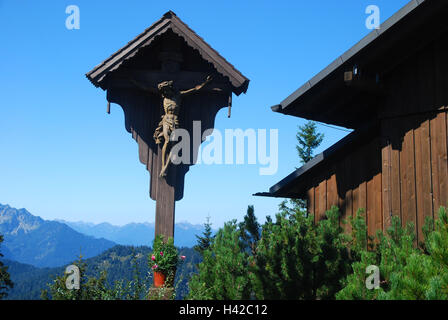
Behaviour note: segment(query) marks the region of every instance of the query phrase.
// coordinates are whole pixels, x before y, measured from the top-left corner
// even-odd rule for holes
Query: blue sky
[[[91,1],[26,1],[0,0],[0,93],[0,203],[28,210],[46,219],[80,220],[97,223],[106,221],[115,224],[154,221],[155,202],[148,197],[149,174],[138,160],[137,144],[125,130],[123,112],[119,106],[112,105],[112,114],[106,115],[105,91],[95,88],[83,75],[124,45],[170,9],[251,80],[247,94],[234,98],[231,118],[227,119],[227,110],[223,109],[217,114],[215,127],[223,131],[227,128],[279,129],[279,170],[274,176],[259,176],[259,165],[195,165],[186,176],[184,199],[176,203],[176,220],[202,224],[208,214],[215,228],[221,226],[225,221],[242,218],[248,205],[253,204],[257,215],[262,223],[266,215],[274,215],[281,199],[252,197],[253,192],[265,191],[300,165],[295,148],[295,132],[305,120],[273,113],[269,107],[277,104],[366,35],[369,31],[365,26],[367,5],[375,4],[381,9],[382,22],[408,2],[404,0],[389,0],[243,1],[239,0],[217,1]],[[348,133],[319,125],[319,130],[325,134],[324,142],[316,152],[321,152]],[[80,8],[80,30],[67,30],[65,7],[73,4]]]

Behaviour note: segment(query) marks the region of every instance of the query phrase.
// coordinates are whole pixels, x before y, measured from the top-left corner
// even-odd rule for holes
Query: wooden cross
[[[174,236],[175,202],[183,198],[185,175],[194,161],[188,164],[170,165],[166,177],[159,177],[161,169],[161,147],[153,140],[153,134],[164,112],[161,107],[160,95],[146,93],[137,87],[130,79],[134,79],[144,87],[154,89],[163,81],[173,81],[178,90],[185,90],[193,88],[204,81],[208,75],[213,75],[213,81],[205,86],[201,91],[182,101],[180,106],[179,127],[185,129],[191,134],[193,130],[193,121],[201,121],[201,138],[206,129],[213,128],[216,114],[222,107],[229,106],[229,115],[233,92],[237,95],[247,90],[249,80],[231,65],[173,13],[169,11],[141,34],[85,75],[93,84],[107,90],[108,114],[110,110],[110,103],[117,103],[124,109],[126,129],[138,143],[140,160],[150,173],[150,197],[156,201],[156,235]],[[192,160],[196,159],[195,155],[198,151],[198,146],[190,141]]]
[[[195,87],[206,79],[206,73],[202,72],[180,71],[180,62],[168,59],[171,57],[179,57],[180,55],[174,52],[166,52],[163,56],[168,58],[162,62],[162,70],[158,71],[148,71],[127,69],[123,68],[112,77],[110,81],[110,88],[140,89],[144,94],[152,94],[159,99],[160,96],[156,87],[163,81],[173,81],[179,90],[188,90]],[[157,184],[155,197],[156,203],[155,232],[156,236],[160,234],[166,237],[174,237],[176,189],[180,187],[177,183],[176,177],[178,173],[175,167],[171,168],[167,177],[158,177],[162,166],[158,165],[157,170],[151,174],[151,183]],[[231,97],[231,88],[220,75],[215,75],[216,79],[212,83],[208,84],[196,94],[200,94],[214,92],[223,93]],[[162,162],[164,156],[159,147],[157,153],[157,163]]]

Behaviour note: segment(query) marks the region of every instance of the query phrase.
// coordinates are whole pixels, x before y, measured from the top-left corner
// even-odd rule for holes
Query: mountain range
[[[94,257],[117,244],[135,246],[151,246],[154,236],[154,223],[132,223],[122,226],[117,226],[106,223],[95,224],[83,222],[70,222],[61,220],[55,221],[45,220],[32,214],[25,209],[18,209],[5,205],[0,204],[0,234],[4,236],[4,241],[1,246],[0,251],[6,259],[39,267],[57,267],[71,262],[78,258],[81,253],[84,258]],[[201,235],[204,226],[183,222],[175,224],[175,244],[179,247],[193,247],[196,243],[196,235]]]
[[[96,224],[83,222],[72,222],[61,220],[57,221],[64,223],[73,229],[81,233],[99,238],[104,238],[112,241],[118,244],[123,245],[141,246],[142,245],[151,246],[154,238],[155,230],[155,223],[132,223],[122,226],[118,226],[107,223]],[[175,245],[181,247],[193,247],[197,241],[196,235],[201,235],[204,229],[202,225],[194,225],[186,222],[175,223]]]
[[[55,221],[48,221],[36,216],[34,216],[25,209],[16,209],[9,206],[0,204],[0,233],[5,237],[1,249],[5,259],[13,260],[19,262],[39,267],[50,267],[59,266],[74,260],[81,254],[86,258],[95,256],[117,244],[112,241],[83,234],[74,230],[65,224]]]

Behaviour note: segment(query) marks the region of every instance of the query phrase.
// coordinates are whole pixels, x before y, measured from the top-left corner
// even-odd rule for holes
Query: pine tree
[[[212,224],[210,222],[210,216],[206,216],[206,221],[204,224],[204,230],[201,236],[196,235],[197,240],[198,244],[194,246],[194,250],[196,251],[202,256],[204,251],[208,249],[213,239],[212,232],[212,227],[211,229]]]
[[[254,213],[254,205],[249,205],[247,211],[247,212],[243,219],[245,219],[239,225],[241,232],[241,238],[244,243],[244,245],[250,248],[251,254],[254,255],[256,254],[255,250],[258,242],[260,238],[260,226]]]
[[[298,144],[296,147],[298,154],[302,164],[306,163],[312,159],[314,150],[320,145],[323,140],[324,135],[322,133],[318,133],[316,123],[312,121],[309,121],[302,126],[299,126],[299,130],[296,135],[296,137]]]
[[[312,121],[309,121],[303,125],[298,127],[298,131],[296,135],[297,143],[296,148],[301,164],[304,164],[310,161],[314,156],[314,150],[322,143],[324,136],[322,133],[317,132],[317,128],[316,123]],[[291,199],[289,203],[294,207],[301,209],[305,215],[308,214],[306,210],[307,206],[306,200],[300,199]],[[286,205],[288,202],[284,201],[281,205]]]
[[[7,290],[11,288],[13,288],[14,285],[10,278],[10,276],[8,272],[8,267],[6,266],[0,261],[0,299],[6,298],[7,294]],[[0,235],[0,246],[3,241],[4,240],[2,235]],[[4,255],[0,253],[0,259]]]
[[[132,258],[131,262],[133,273],[132,288],[133,286],[132,295],[129,296],[133,300],[139,300],[143,298],[146,294],[147,288],[145,283],[142,279],[137,259],[137,255],[135,252],[134,247],[132,250]]]

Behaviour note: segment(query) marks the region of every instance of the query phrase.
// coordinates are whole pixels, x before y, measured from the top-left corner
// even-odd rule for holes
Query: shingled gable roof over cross
[[[113,54],[85,75],[96,87],[100,87],[104,90],[107,89],[107,75],[116,70],[127,60],[133,57],[143,48],[148,46],[158,37],[166,33],[170,30],[182,38],[189,46],[198,51],[202,58],[213,65],[217,72],[228,79],[232,87],[232,92],[238,95],[247,91],[249,80],[244,76],[231,64],[216,51],[182,21],[178,18],[174,12],[168,11],[163,17],[156,22],[122,48]]]

